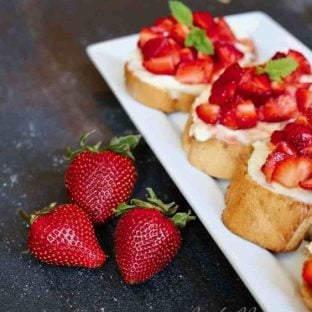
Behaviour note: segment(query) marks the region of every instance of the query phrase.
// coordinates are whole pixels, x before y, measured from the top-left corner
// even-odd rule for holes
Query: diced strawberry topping
[[[266,178],[266,180],[269,184],[272,180],[272,175],[276,166],[277,163],[289,157],[290,156],[286,153],[277,151],[273,151],[275,152],[270,153],[267,158],[265,163],[262,165],[261,170],[264,174]]]
[[[174,25],[174,22],[172,18],[164,18],[160,17],[162,18],[157,18],[154,24],[151,28],[154,32],[161,34],[168,37],[171,32]]]
[[[280,142],[283,141],[285,141],[287,136],[286,132],[282,130],[275,130],[271,135],[271,141],[270,139],[271,143],[272,143],[276,145]]]
[[[280,52],[276,52],[274,56],[271,58],[274,60],[282,58],[285,58],[287,56],[286,53]]]
[[[277,163],[273,172],[272,176],[272,180],[281,184],[286,187],[291,188],[299,186],[299,182],[307,180],[311,176],[312,172],[312,159],[307,158],[303,157],[297,157],[291,156]]]
[[[171,31],[171,37],[179,43],[183,45],[184,45],[185,40],[187,35],[190,31],[190,29],[186,26],[179,23],[175,23]]]
[[[229,102],[231,103],[226,103],[226,105],[223,105],[221,106],[220,123],[225,126],[232,129],[239,129],[239,123],[238,118],[236,112],[236,103],[234,102]]]
[[[312,90],[311,90],[307,88],[299,88],[296,93],[296,97],[298,109],[300,112],[304,113],[307,108],[312,107]]]
[[[195,11],[194,13],[193,11],[193,21],[194,25],[204,29],[208,31],[213,28],[214,28],[216,23],[215,22],[213,17],[210,13],[206,12]]]
[[[287,120],[294,117],[298,114],[297,105],[295,99],[291,96],[286,94],[282,94],[276,98],[271,97],[264,105],[258,108],[258,116],[259,120],[264,121],[271,122],[275,122]]]
[[[181,63],[178,68],[176,74],[176,79],[183,83],[190,84],[197,84],[204,83],[208,82],[211,77],[213,66],[212,61],[211,63],[205,60],[194,60],[196,61],[192,61],[185,63]]]
[[[219,42],[215,42],[214,47],[215,45],[215,52],[219,66],[224,67],[225,67],[239,61],[239,60],[243,58],[244,54],[240,51],[233,45],[226,42],[225,42],[217,41]]]
[[[285,141],[282,141],[278,143],[275,149],[275,152],[281,152],[290,155],[296,155],[296,151],[295,147],[294,147],[289,143]]]
[[[305,261],[303,268],[302,275],[303,280],[310,286],[312,286],[312,259]]]
[[[310,107],[305,110],[305,115],[308,122],[312,127],[312,107]]]
[[[302,53],[299,52],[294,50],[290,49],[288,53],[287,52],[287,57],[292,58],[297,61],[299,66],[297,70],[295,71],[298,71],[303,74],[310,74],[311,72],[311,66],[309,62]]]
[[[307,157],[312,158],[312,146],[307,146],[300,150],[300,154]]]
[[[302,187],[304,189],[312,191],[312,178],[310,178],[304,181],[302,181],[299,183],[300,187]],[[311,283],[312,285],[312,280],[310,281]]]
[[[178,45],[172,40],[164,37],[158,37],[150,40],[143,46],[142,51],[144,59],[145,60],[147,60],[151,58],[160,57],[170,55],[172,58],[177,59],[178,63],[180,59],[179,52],[180,54],[180,49]]]
[[[214,124],[218,122],[219,118],[220,110],[220,106],[211,104],[201,104],[196,107],[196,112],[198,117],[205,122],[210,124]]]
[[[180,62],[183,63],[187,63],[187,62],[195,60],[196,56],[196,52],[190,48],[184,48],[180,50]]]
[[[257,114],[256,109],[253,103],[252,102],[248,100],[238,104],[236,108],[236,114],[238,121],[238,125],[240,129],[246,129],[254,127],[257,123]]]
[[[312,131],[310,127],[303,125],[298,124],[296,128],[293,128],[290,132],[288,129],[287,134],[287,141],[294,146],[298,150],[300,150],[306,147],[311,146],[312,146]]]
[[[272,92],[271,83],[269,78],[266,74],[262,74],[260,75],[253,75],[250,79],[240,83],[238,89],[240,93],[248,98],[250,98],[256,106],[259,106],[263,104],[267,98],[271,96]]]
[[[237,40],[235,36],[227,22],[226,22],[224,17],[219,17],[217,23],[217,30],[218,40],[223,41],[229,42],[233,42],[237,41]]]
[[[166,56],[159,57],[155,58],[152,58],[143,62],[143,66],[149,71],[155,74],[164,74],[171,75],[175,74],[175,64],[172,57],[168,55]]]
[[[140,48],[144,48],[142,47],[150,40],[159,37],[159,34],[156,33],[149,28],[143,28],[140,32],[139,36],[139,40],[138,45]]]
[[[209,99],[210,103],[217,104],[222,104],[226,102],[231,100],[236,94],[237,87],[240,80],[243,75],[244,71],[239,65],[238,63],[234,63],[233,65],[229,66],[217,80],[216,80],[212,86],[210,98]]]

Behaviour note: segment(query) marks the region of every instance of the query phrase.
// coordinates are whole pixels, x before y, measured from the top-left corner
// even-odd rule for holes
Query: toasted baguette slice
[[[300,202],[286,196],[281,195],[263,187],[250,178],[247,171],[247,162],[245,161],[235,173],[226,193],[226,207],[223,213],[222,218],[224,224],[229,230],[245,239],[246,239],[274,252],[281,252],[290,251],[296,249],[305,237],[310,234],[310,230],[312,222],[312,205]]]
[[[182,92],[177,93],[175,97],[173,98],[168,90],[162,89],[159,88],[142,80],[129,68],[128,63],[125,63],[125,79],[126,87],[130,95],[135,99],[145,105],[162,111],[168,113],[179,111],[188,112],[190,111],[195,98],[198,94],[195,95]]]
[[[241,163],[243,159],[248,158],[252,149],[251,145],[231,144],[216,139],[212,139],[202,142],[197,141],[195,138],[189,135],[190,129],[192,122],[192,117],[190,116],[184,129],[182,141],[183,148],[187,154],[188,160],[192,165],[213,177],[224,179],[231,179],[236,169]]]
[[[307,283],[303,282],[303,284],[300,290],[300,292],[304,302],[309,309],[312,310],[312,290],[310,286]]]

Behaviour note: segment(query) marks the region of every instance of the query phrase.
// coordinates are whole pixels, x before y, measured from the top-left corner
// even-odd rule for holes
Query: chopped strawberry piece
[[[209,99],[210,103],[217,104],[222,104],[226,102],[231,100],[236,94],[237,86],[242,77],[244,73],[243,69],[239,65],[238,63],[234,63],[226,69],[220,77],[213,83],[211,91],[211,95]]]
[[[272,180],[272,175],[276,166],[277,163],[289,157],[289,155],[283,152],[275,151],[271,153],[270,153],[267,158],[265,163],[262,165],[261,170],[263,172],[266,177],[266,180],[269,184]]]
[[[195,12],[193,12],[193,21],[194,25],[209,31],[210,29],[214,28],[216,24],[212,15],[207,12],[203,12],[197,11]]]
[[[258,108],[258,116],[259,120],[264,121],[271,122],[275,122],[287,120],[293,118],[298,114],[297,105],[295,100],[292,96],[285,94],[280,96],[276,98],[271,97],[264,105]]]
[[[221,42],[217,41],[219,42],[215,42],[214,47],[215,45],[215,52],[217,59],[217,60],[220,65],[220,66],[225,67],[226,65],[230,65],[238,61],[243,58],[244,54],[237,49],[234,45],[225,42]]]
[[[179,23],[175,23],[171,31],[171,32],[170,36],[179,43],[183,45],[184,45],[184,42],[187,35],[190,31],[190,29],[185,25],[183,25]]]
[[[221,85],[231,81],[235,81],[238,83],[240,82],[242,78],[245,73],[244,69],[237,63],[234,63],[225,70],[216,82],[217,83]]]
[[[310,178],[304,181],[299,182],[300,187],[304,188],[302,189],[311,190],[312,192],[312,178]],[[312,278],[310,281],[310,282],[312,286]]]
[[[155,38],[150,40],[146,43],[142,49],[143,57],[144,55],[144,60],[148,60],[152,58],[156,58],[166,56],[170,56],[172,59],[175,65],[177,65],[180,61],[180,47],[174,41],[174,40],[163,37],[158,37],[160,38]]]
[[[180,59],[181,63],[183,63],[195,60],[196,56],[196,52],[190,48],[184,48],[180,50]]]
[[[248,80],[239,84],[238,91],[244,96],[252,100],[255,105],[258,106],[262,105],[268,97],[272,94],[272,90],[270,80],[267,74],[262,74],[260,75],[255,75],[251,77],[252,78]]]
[[[307,146],[309,147],[306,147],[300,150],[300,154],[310,158],[312,158],[312,146]]]
[[[229,103],[227,103],[222,105],[221,108],[220,119],[220,123],[225,126],[232,129],[239,129],[239,123],[238,118],[236,114],[236,104],[233,102]]]
[[[312,259],[305,261],[304,265],[303,266],[302,276],[303,280],[309,285],[312,286]]]
[[[285,131],[281,130],[275,130],[271,135],[271,140],[269,141],[275,145],[277,145],[279,142],[284,141],[286,140],[286,136],[287,136]]]
[[[226,22],[224,17],[219,17],[217,23],[217,32],[218,40],[223,41],[229,42],[233,42],[237,41],[236,37],[235,36],[227,22]]]
[[[309,62],[302,53],[299,52],[294,50],[290,49],[288,53],[287,52],[287,57],[292,58],[298,62],[298,69],[295,71],[299,71],[302,74],[310,74],[311,72],[311,66]]]
[[[291,131],[287,130],[287,141],[297,148],[298,152],[299,151],[304,148],[310,146],[312,146],[312,131],[310,127],[303,125],[297,124]]]
[[[310,107],[305,110],[305,115],[308,122],[312,127],[312,107]]]
[[[138,46],[141,48],[150,40],[155,38],[159,37],[159,34],[158,34],[153,31],[149,29],[151,28],[142,28],[141,32],[140,30]]]
[[[236,108],[236,114],[238,121],[238,125],[240,129],[246,129],[254,127],[257,123],[257,113],[254,105],[252,102],[248,100],[238,104]]]
[[[211,104],[201,104],[196,107],[196,112],[199,118],[205,122],[210,124],[214,124],[218,122],[219,118],[220,108],[220,106]]]
[[[291,188],[298,186],[300,181],[305,181],[311,176],[312,172],[312,159],[301,157],[290,156],[290,157],[281,161],[277,163],[272,175],[272,180],[277,182],[281,184],[286,187]]]
[[[155,74],[161,74],[174,75],[176,70],[175,69],[175,64],[172,57],[168,55],[169,56],[165,56],[154,58],[152,58],[143,62],[144,67],[149,71]]]
[[[181,63],[178,68],[176,74],[176,79],[183,83],[191,84],[195,84],[206,83],[210,80],[212,71],[212,65],[207,62],[203,60],[194,60],[196,61],[192,61],[185,63]]]
[[[272,58],[273,60],[277,59],[284,58],[286,57],[286,53],[280,52],[276,52]]]
[[[271,84],[272,93],[277,96],[283,94],[285,91],[285,83],[282,79],[281,81],[272,81]]]
[[[291,144],[286,142],[287,141],[282,141],[278,143],[275,149],[275,152],[281,152],[290,155],[296,155],[296,150]]]
[[[170,34],[174,24],[174,22],[172,19],[168,18],[157,18],[154,24],[151,28],[154,32],[167,36]]]
[[[230,101],[236,94],[237,86],[237,82],[235,81],[230,81],[224,85],[220,85],[215,83],[213,84],[211,94],[209,98],[209,102],[213,104],[217,104],[221,105],[225,103],[226,101]]]
[[[307,108],[312,107],[312,90],[311,90],[307,88],[299,88],[296,93],[296,97],[298,109],[300,112],[304,113]]]

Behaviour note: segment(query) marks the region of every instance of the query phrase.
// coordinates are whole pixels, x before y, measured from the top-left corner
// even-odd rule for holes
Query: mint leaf
[[[211,41],[207,36],[205,31],[199,28],[195,27],[188,33],[188,34],[185,40],[185,46],[188,47],[193,47],[200,52],[210,55],[214,54],[214,49],[213,45]]]
[[[256,72],[258,74],[267,73],[269,77],[272,81],[280,81],[282,77],[283,78],[287,77],[289,75],[298,68],[298,63],[295,59],[284,57],[286,58],[282,58],[268,61],[265,67],[258,66]]]
[[[172,1],[169,1],[169,6],[172,16],[180,23],[187,26],[192,26],[193,22],[193,15],[191,10],[185,5],[182,2],[174,0],[170,0]]]

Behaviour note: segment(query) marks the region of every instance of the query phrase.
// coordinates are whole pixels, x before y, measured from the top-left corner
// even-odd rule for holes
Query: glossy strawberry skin
[[[96,268],[102,266],[106,260],[106,256],[97,241],[93,226],[86,212],[77,206],[72,204],[65,204],[57,207],[50,213],[38,216],[36,218],[31,225],[28,240],[28,246],[32,254],[39,260],[47,264],[63,266],[73,266],[91,268]]]
[[[151,208],[134,208],[121,217],[117,225],[114,236],[115,242],[116,261],[123,277],[126,283],[131,284],[143,283],[152,277],[160,271],[172,260],[179,250],[181,243],[181,236],[179,231],[173,222],[162,214],[159,210]]]
[[[93,223],[98,224],[106,222],[113,214],[113,210],[120,203],[128,200],[133,191],[137,176],[136,170],[133,161],[129,158],[120,154],[111,151],[93,152],[85,151],[77,155],[72,161],[68,167],[65,174],[65,185],[71,200],[88,213]]]

